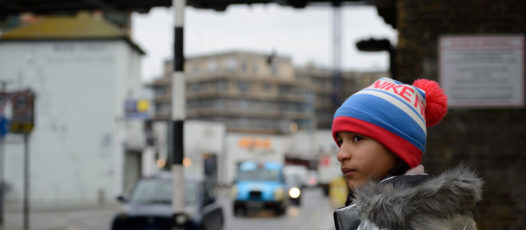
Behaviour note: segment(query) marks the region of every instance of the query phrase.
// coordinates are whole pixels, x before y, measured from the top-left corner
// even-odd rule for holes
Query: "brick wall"
[[[427,171],[435,174],[462,162],[474,167],[485,180],[483,200],[477,207],[475,218],[479,229],[524,229],[526,225],[526,109],[451,109],[442,123],[428,131],[428,143],[424,161]],[[514,0],[503,1],[487,0],[398,0],[396,4],[397,26],[399,33],[398,53],[396,58],[400,80],[410,82],[419,76],[437,80],[438,58],[437,46],[440,35],[467,34],[526,34],[526,1]]]

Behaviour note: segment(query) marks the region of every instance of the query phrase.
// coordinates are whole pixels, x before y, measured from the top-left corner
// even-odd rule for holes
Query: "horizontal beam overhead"
[[[122,11],[146,13],[153,7],[168,7],[172,5],[172,0],[81,0],[77,1],[67,0],[0,0],[0,19],[10,15],[14,15],[27,12],[31,12],[37,14],[72,14],[82,10],[94,10],[98,9],[112,11]],[[225,10],[229,5],[240,4],[260,4],[277,3],[281,5],[302,8],[306,6],[310,3],[330,3],[335,4],[345,2],[366,2],[366,0],[187,0],[188,5],[196,8],[205,9],[211,9],[221,11]]]

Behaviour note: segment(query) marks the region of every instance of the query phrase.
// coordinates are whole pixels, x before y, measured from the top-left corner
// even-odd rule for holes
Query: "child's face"
[[[340,146],[337,156],[338,161],[340,161],[342,172],[347,180],[349,187],[353,189],[360,187],[370,179],[380,179],[386,176],[390,169],[394,168],[396,156],[390,152],[381,144],[377,141],[368,137],[358,134],[350,132],[339,132],[337,135],[337,140]]]

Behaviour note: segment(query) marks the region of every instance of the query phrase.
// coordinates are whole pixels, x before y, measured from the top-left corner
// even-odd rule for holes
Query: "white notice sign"
[[[478,107],[482,108],[497,107],[520,107],[524,106],[524,71],[523,67],[524,61],[524,38],[522,35],[512,36],[444,36],[440,38],[439,48],[440,56],[439,64],[440,66],[440,83],[445,92],[448,96],[448,103],[450,107]]]

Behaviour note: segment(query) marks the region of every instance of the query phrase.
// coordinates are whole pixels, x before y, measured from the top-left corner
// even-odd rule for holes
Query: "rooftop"
[[[146,53],[126,35],[117,28],[104,20],[91,16],[90,14],[81,12],[75,16],[49,16],[37,22],[19,27],[5,32],[0,38],[0,41],[11,41],[15,40],[19,41],[40,40],[119,40],[121,39],[127,42],[142,55]]]

